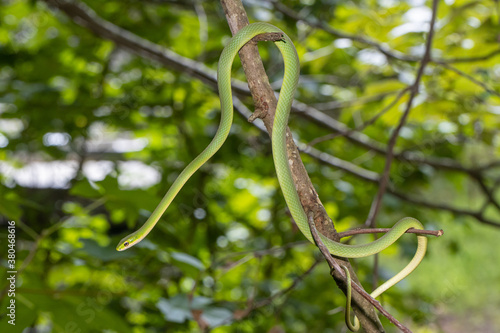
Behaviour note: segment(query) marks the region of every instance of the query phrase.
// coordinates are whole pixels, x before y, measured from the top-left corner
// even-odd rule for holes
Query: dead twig
[[[316,229],[313,216],[309,214],[309,224],[312,236],[322,254],[328,263],[332,271],[332,276],[334,272],[339,273],[345,281],[346,277],[344,271],[332,256],[322,241]],[[353,282],[351,282],[352,289],[359,293],[361,295],[391,322],[403,332],[410,333],[412,332],[402,324],[380,305],[380,303],[369,295],[364,289]]]

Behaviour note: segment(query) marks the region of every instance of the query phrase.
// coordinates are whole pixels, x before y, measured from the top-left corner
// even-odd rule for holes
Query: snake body
[[[286,202],[292,216],[298,227],[308,240],[314,243],[309,227],[307,216],[302,206],[294,184],[288,160],[286,145],[286,133],[289,115],[299,76],[299,62],[297,53],[291,40],[284,32],[272,25],[265,23],[253,23],[243,28],[235,35],[224,49],[219,60],[217,73],[219,94],[221,103],[221,118],[219,127],[214,137],[208,146],[182,171],[152,214],[141,228],[121,240],[117,247],[118,252],[127,249],[141,241],[153,228],[177,194],[189,178],[210,158],[217,152],[227,138],[233,119],[233,108],[231,88],[231,69],[233,61],[240,48],[257,35],[265,33],[281,33],[284,40],[275,42],[282,54],[285,66],[283,83],[281,89],[272,130],[272,151],[278,179]],[[380,252],[392,244],[409,228],[423,229],[422,225],[418,220],[411,218],[404,218],[396,223],[391,230],[375,241],[367,244],[355,245],[348,245],[336,242],[320,234],[322,240],[332,255],[348,258],[356,258],[369,256]],[[425,236],[417,236],[418,242],[416,254],[406,267],[371,293],[372,297],[376,297],[411,273],[422,260],[426,250],[427,240]],[[350,289],[349,291],[347,308],[350,308]],[[360,327],[356,317],[354,326]],[[351,325],[349,329],[357,329]]]

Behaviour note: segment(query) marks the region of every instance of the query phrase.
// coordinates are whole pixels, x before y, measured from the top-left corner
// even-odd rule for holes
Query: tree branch
[[[360,179],[374,183],[378,183],[381,177],[378,173],[365,169],[354,164],[336,157],[300,142],[296,142],[300,151],[307,154],[323,164],[340,169]],[[406,194],[397,191],[389,186],[386,192],[399,199],[410,203],[416,205],[432,209],[442,210],[450,212],[460,217],[460,215],[473,217],[479,222],[496,227],[500,227],[500,223],[489,219],[484,216],[481,210],[474,211],[466,209],[458,208],[448,205],[411,197]],[[251,113],[249,109],[237,98],[233,99],[234,106],[237,112],[246,118],[250,117]],[[253,124],[263,132],[267,133],[263,123],[257,121]],[[496,162],[489,165],[489,167],[497,167]],[[500,186],[500,178],[498,182]]]
[[[447,63],[449,64],[454,63],[458,63],[475,62],[488,60],[498,55],[500,55],[500,49],[496,49],[491,52],[484,55],[473,57],[465,57],[447,58],[440,60],[439,59],[439,63]]]
[[[75,1],[53,0],[42,0],[52,7],[63,12],[78,24],[88,29],[100,37],[112,41],[118,46],[140,57],[158,62],[171,69],[185,73],[200,80],[215,89],[216,85],[216,72],[203,64],[181,56],[171,51],[144,39],[103,19],[83,3]],[[362,133],[354,132],[347,126],[312,107],[294,100],[293,111],[297,114],[309,119],[321,126],[339,133],[343,135],[353,143],[382,155],[387,155],[386,146],[382,143],[374,140]],[[485,172],[500,167],[500,160],[494,160],[483,165],[472,167],[466,167],[454,160],[447,158],[427,156],[425,157],[418,153],[406,151],[399,152],[395,151],[394,155],[399,161],[428,165],[438,169],[459,172],[468,174]],[[456,208],[451,206],[409,197],[404,194],[389,189],[388,192],[400,199],[429,208],[446,210],[458,215],[472,216],[482,223],[500,228],[500,224],[487,218],[480,212]],[[328,155],[316,150],[317,151],[304,151],[326,165],[335,166],[344,165],[342,160],[332,156],[333,160]],[[232,90],[240,96],[249,96],[250,92],[246,84],[238,80],[232,80]],[[371,181],[378,181],[378,174],[372,171],[362,172],[350,169],[345,170],[359,178]],[[483,59],[475,59],[463,58],[464,62],[469,61],[478,61]],[[460,58],[445,60],[451,62],[461,62]],[[488,55],[487,59],[500,53],[499,52]]]
[[[85,27],[100,37],[114,42],[118,46],[140,57],[158,62],[173,70],[185,73],[202,81],[214,89],[217,87],[216,72],[203,64],[181,56],[176,53],[142,38],[103,19],[82,2],[62,0],[42,0],[55,9],[59,9],[81,26]],[[294,101],[292,108],[293,112],[311,120],[323,127],[340,133],[352,142],[382,155],[387,155],[387,149],[384,144],[373,139],[362,133],[354,132],[343,123],[334,119],[314,108],[298,101]],[[393,155],[400,160],[420,164],[425,164],[440,169],[468,173],[476,169],[483,171],[500,166],[500,161],[494,161],[485,165],[470,169],[463,166],[454,160],[448,158],[428,157],[423,157],[419,154],[412,152],[397,152]],[[235,93],[242,96],[251,96],[250,91],[246,83],[238,80],[232,80],[232,88]]]
[[[310,15],[306,16],[301,15],[277,0],[268,0],[268,2],[272,3],[275,9],[285,15],[297,21],[301,21],[314,28],[318,28],[338,38],[345,38],[373,47],[383,54],[388,58],[396,59],[397,60],[414,62],[419,60],[417,57],[409,56],[402,54],[383,45],[382,44],[361,36],[349,34],[335,29],[318,19]]]
[[[410,90],[410,96],[405,110],[396,128],[390,138],[388,145],[386,162],[379,186],[379,190],[371,206],[365,225],[371,227],[375,226],[376,217],[379,211],[380,205],[388,184],[390,171],[394,155],[394,150],[397,139],[399,136],[400,131],[405,124],[408,116],[412,108],[413,101],[419,90],[419,86],[426,66],[431,59],[431,49],[438,6],[438,0],[433,0],[432,5],[432,16],[430,22],[430,27],[425,48],[425,52],[419,68],[417,74],[416,78]]]
[[[344,288],[342,288],[344,291],[346,284],[346,278],[344,270],[340,266],[329,252],[328,250],[322,241],[316,229],[313,216],[310,215],[308,220],[311,232],[312,235],[316,243],[322,254],[330,266],[331,272],[332,277],[337,281],[338,277],[336,276],[341,276]],[[379,302],[369,295],[366,291],[353,281],[352,280],[351,285],[353,290],[354,290],[382,313],[386,318],[403,332],[407,332],[411,333],[411,331],[403,325],[382,307]]]
[[[446,69],[451,71],[457,74],[458,75],[463,77],[482,88],[487,92],[498,97],[500,97],[500,93],[489,87],[485,83],[478,80],[472,76],[445,62],[441,61],[433,61],[437,64],[440,65]]]
[[[391,49],[379,42],[357,35],[350,34],[333,28],[329,25],[310,15],[305,16],[298,13],[277,0],[266,0],[273,5],[275,9],[293,20],[303,22],[313,28],[320,29],[335,37],[348,39],[374,48],[387,57],[387,58],[407,62],[418,62],[420,57],[407,55]],[[459,63],[474,62],[488,60],[500,54],[500,49],[496,49],[484,55],[473,57],[461,57],[437,59],[433,62],[446,63]]]
[[[320,137],[313,140],[307,145],[311,146],[329,140],[331,140],[337,137],[342,136],[348,135],[354,132],[360,132],[369,126],[375,123],[377,119],[378,119],[384,114],[397,104],[407,91],[411,89],[411,87],[406,87],[399,92],[395,99],[374,116],[370,119],[354,129],[350,129],[347,133],[344,134],[339,132],[326,135],[327,136]]]
[[[272,133],[272,128],[277,102],[275,94],[270,85],[259,54],[256,45],[247,44],[239,52],[243,68],[245,72],[250,90],[258,113],[258,118],[261,118],[269,134]],[[312,214],[318,223],[320,232],[330,238],[338,241],[333,223],[327,214],[311,182],[300,157],[299,153],[288,128],[286,139],[287,150],[290,162],[292,175],[301,202],[306,214]],[[221,0],[227,20],[233,35],[240,29],[249,24],[244,8],[240,0]],[[373,309],[366,301],[355,297],[356,305],[354,309],[363,327],[369,332],[381,332],[381,325]],[[358,279],[354,274],[353,278]]]

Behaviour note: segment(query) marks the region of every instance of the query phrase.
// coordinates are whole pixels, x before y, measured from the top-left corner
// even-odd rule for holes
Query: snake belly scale
[[[141,228],[121,240],[117,246],[118,252],[127,249],[141,241],[154,227],[177,194],[191,176],[210,158],[216,153],[226,140],[233,120],[233,108],[231,88],[231,69],[233,61],[240,48],[257,35],[265,33],[281,33],[284,40],[275,42],[282,54],[285,66],[283,83],[281,88],[272,131],[272,150],[277,176],[286,202],[292,216],[300,230],[309,241],[314,242],[309,227],[307,218],[295,187],[289,165],[286,147],[286,132],[290,110],[297,85],[299,76],[299,62],[297,53],[291,40],[284,32],[272,25],[265,23],[253,23],[240,30],[230,41],[223,51],[219,60],[217,73],[219,94],[221,103],[221,118],[218,130],[209,145],[182,171],[152,214]],[[366,244],[356,245],[348,245],[336,242],[320,234],[322,240],[332,255],[348,258],[356,258],[369,256],[382,251],[393,243],[410,228],[423,229],[422,225],[418,220],[411,218],[404,218],[395,224],[391,230],[375,241]],[[416,254],[406,267],[371,293],[371,297],[376,297],[411,273],[421,261],[426,252],[427,238],[419,234]],[[358,328],[360,324],[355,317],[355,325],[348,325],[351,330]],[[348,297],[348,306],[350,303],[350,297]]]

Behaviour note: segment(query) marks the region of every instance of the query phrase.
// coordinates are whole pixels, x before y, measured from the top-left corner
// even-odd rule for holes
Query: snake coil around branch
[[[291,107],[299,76],[299,59],[293,43],[287,35],[275,26],[265,23],[253,23],[240,30],[231,40],[222,52],[218,65],[218,86],[221,105],[221,118],[218,130],[209,145],[182,171],[152,214],[142,227],[120,241],[117,247],[118,252],[127,249],[144,239],[157,223],[177,194],[193,174],[210,158],[216,153],[226,140],[233,121],[233,106],[231,88],[231,69],[234,59],[240,48],[257,35],[268,33],[279,33],[283,39],[275,42],[283,56],[285,67],[283,82],[273,124],[272,137],[272,144],[273,158],[278,179],[286,202],[292,216],[300,230],[308,240],[314,243],[306,214],[302,206],[294,184],[290,169],[286,147],[286,131]],[[407,217],[397,222],[390,230],[377,240],[367,244],[349,245],[336,242],[320,234],[320,238],[330,253],[336,256],[347,258],[357,258],[369,256],[380,252],[392,244],[410,228],[423,229],[422,224],[416,219]],[[417,250],[413,258],[407,266],[397,274],[372,292],[371,296],[375,298],[392,286],[403,279],[417,267],[425,255],[427,243],[427,238],[422,235],[417,235],[418,243]],[[350,305],[347,305],[346,321],[350,330],[357,330],[360,326],[356,317],[353,325],[348,317]],[[349,296],[351,287],[349,283],[348,288]]]

